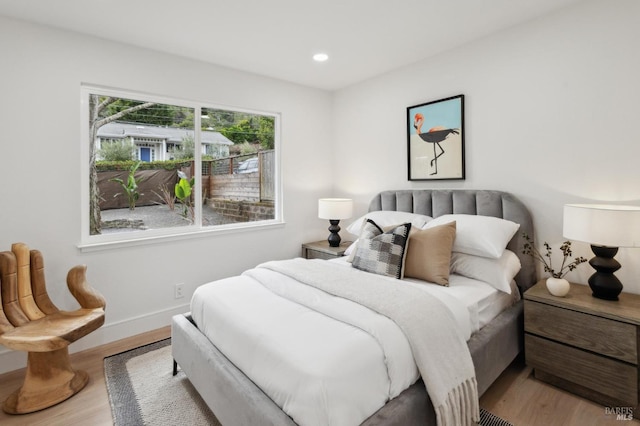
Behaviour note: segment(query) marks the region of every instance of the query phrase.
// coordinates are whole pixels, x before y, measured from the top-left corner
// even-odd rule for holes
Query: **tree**
[[[101,144],[101,148],[99,151],[100,158],[104,161],[128,161],[133,160],[136,148],[134,144],[127,141],[122,141],[117,140]]]
[[[101,97],[92,93],[89,97],[89,143],[90,147],[89,151],[90,171],[89,181],[90,191],[90,235],[101,234],[100,195],[98,185],[96,162],[96,142],[98,129],[104,125],[119,119],[127,115],[143,109],[148,108],[156,104],[151,102],[139,103],[135,105],[125,106],[117,112],[108,112],[107,107],[121,100],[120,98],[108,97]]]
[[[181,121],[185,117],[181,112],[179,107],[163,104],[153,104],[143,108],[136,108],[145,102],[121,98],[114,98],[114,101],[105,107],[101,114],[104,116],[112,116],[120,113],[124,114],[119,118],[125,121],[150,125],[167,126],[172,126],[179,116]]]
[[[215,129],[232,141],[237,144],[249,143],[250,144],[260,144],[263,149],[273,149],[275,136],[274,125],[275,121],[274,117],[241,112],[210,109],[206,109],[206,113],[203,117],[202,124],[204,129]]]
[[[257,135],[261,145],[263,149],[274,149],[275,131],[275,121],[274,117],[266,116],[259,116],[259,129]]]
[[[190,159],[195,159],[195,141],[193,136],[187,135],[182,138],[182,146],[173,148],[171,151],[173,158],[177,160]]]
[[[235,143],[242,143],[247,142],[251,143],[257,141],[256,129],[253,128],[249,119],[242,119],[235,124],[231,126],[224,128],[220,129],[220,133]]]
[[[235,123],[236,119],[236,112],[233,111],[205,108],[202,110],[203,116],[202,121],[202,125],[203,129],[218,129],[227,127],[231,126]]]

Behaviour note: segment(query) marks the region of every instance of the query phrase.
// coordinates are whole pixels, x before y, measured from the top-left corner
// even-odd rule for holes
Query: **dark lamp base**
[[[606,300],[618,300],[618,295],[622,292],[623,286],[619,279],[613,274],[622,266],[614,258],[618,250],[616,247],[605,247],[591,245],[592,250],[596,256],[589,261],[590,265],[597,271],[589,278],[588,282],[594,297]]]
[[[328,238],[329,245],[332,247],[337,247],[339,246],[341,241],[341,237],[339,236],[339,232],[341,228],[338,226],[339,222],[339,220],[330,220],[331,225],[328,229],[331,233]]]

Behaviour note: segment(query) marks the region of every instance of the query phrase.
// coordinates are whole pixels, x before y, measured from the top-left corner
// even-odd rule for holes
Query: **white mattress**
[[[253,381],[299,425],[348,425],[359,424],[418,379],[419,375],[409,344],[398,326],[387,318],[364,307],[297,282],[285,276],[275,277],[282,285],[277,294],[267,289],[251,277],[243,275],[203,285],[195,291],[191,303],[191,314],[199,329],[248,377]],[[467,338],[502,310],[515,302],[514,297],[496,290],[488,284],[459,276],[450,276],[450,288],[413,280],[404,280],[438,297],[450,310],[463,335]],[[348,263],[336,258],[336,267],[352,267]]]

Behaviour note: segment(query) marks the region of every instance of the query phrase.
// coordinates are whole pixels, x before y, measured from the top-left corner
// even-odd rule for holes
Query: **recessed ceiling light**
[[[313,59],[318,62],[323,62],[325,61],[329,58],[327,54],[323,53],[318,53],[314,55],[313,54]]]

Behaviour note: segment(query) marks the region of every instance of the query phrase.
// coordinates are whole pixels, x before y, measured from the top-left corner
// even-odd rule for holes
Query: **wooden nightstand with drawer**
[[[302,244],[302,257],[308,259],[331,259],[343,256],[346,250],[352,242],[349,241],[343,242],[337,247],[331,247],[327,240],[323,240],[309,243]]]
[[[526,363],[533,368],[536,378],[609,407],[632,407],[635,417],[639,417],[639,365],[638,348],[640,328],[640,296],[623,292],[618,301],[608,301],[592,297],[590,288],[585,285],[572,284],[568,295],[564,298],[551,296],[542,280],[524,294],[525,336],[525,353]]]

